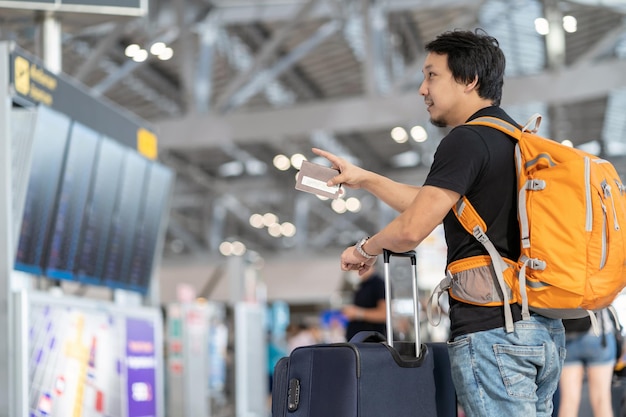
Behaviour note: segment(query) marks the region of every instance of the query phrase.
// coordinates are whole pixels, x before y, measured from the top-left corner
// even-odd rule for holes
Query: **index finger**
[[[336,155],[324,150],[317,148],[312,148],[313,153],[314,153],[327,159],[333,164],[333,168],[339,168],[340,163],[341,159],[337,156]]]

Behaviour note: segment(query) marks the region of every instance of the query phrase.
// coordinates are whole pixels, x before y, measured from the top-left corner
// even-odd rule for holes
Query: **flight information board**
[[[172,171],[155,161],[148,160],[137,152],[45,106],[40,106],[34,131],[33,160],[28,186],[15,265],[15,269],[53,279],[76,280],[85,283],[132,290],[145,293],[149,288],[156,251],[173,181]]]

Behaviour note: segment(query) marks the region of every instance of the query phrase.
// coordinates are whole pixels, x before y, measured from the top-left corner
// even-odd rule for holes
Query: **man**
[[[371,268],[360,275],[360,281],[353,297],[353,304],[345,305],[342,309],[343,315],[347,318],[348,322],[346,330],[346,340],[350,340],[354,335],[360,331],[377,331],[384,336],[386,335],[386,314],[385,293],[384,280],[376,273],[375,268]]]
[[[499,106],[502,92],[505,59],[497,40],[478,30],[446,32],[426,45],[427,56],[423,66],[424,79],[419,90],[424,99],[432,124],[454,128],[441,141],[425,183],[421,188],[399,183],[351,164],[325,151],[314,149],[315,153],[327,158],[341,173],[328,182],[367,190],[401,213],[380,232],[345,250],[341,257],[341,268],[347,270],[368,271],[384,248],[398,252],[413,249],[443,221],[448,249],[447,263],[487,253],[481,244],[461,226],[451,210],[461,196],[466,196],[488,225],[487,234],[502,256],[516,260],[520,254],[519,231],[516,212],[517,194],[514,160],[514,141],[504,134],[489,127],[463,125],[468,121],[481,116],[493,116],[517,125]],[[564,356],[564,332],[562,322],[532,314],[529,320],[521,320],[520,305],[511,305],[515,324],[513,332],[505,332],[503,306],[491,307],[468,304],[451,298],[451,336],[448,344],[453,378],[459,402],[468,417],[532,416],[547,417],[552,415],[552,397],[557,387]]]

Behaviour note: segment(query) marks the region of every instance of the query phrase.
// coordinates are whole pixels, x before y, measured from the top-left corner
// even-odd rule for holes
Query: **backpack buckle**
[[[534,270],[545,270],[546,266],[546,262],[537,258],[533,258],[528,260],[528,267]]]
[[[526,182],[526,189],[528,190],[537,191],[545,189],[546,185],[546,184],[545,180],[535,179],[531,179]]]
[[[473,228],[472,233],[475,238],[481,243],[484,243],[489,241],[489,239],[485,232],[483,231],[481,227],[477,225]]]

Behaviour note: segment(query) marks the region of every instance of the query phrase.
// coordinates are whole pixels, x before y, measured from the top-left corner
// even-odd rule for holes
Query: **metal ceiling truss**
[[[391,127],[428,123],[422,97],[417,93],[424,56],[423,44],[435,33],[456,28],[477,27],[482,9],[490,5],[508,6],[490,0],[151,0],[150,16],[140,19],[99,20],[63,37],[64,47],[78,56],[70,74],[89,85],[95,95],[105,95],[154,123],[158,131],[162,161],[178,172],[167,240],[177,243],[165,251],[202,256],[215,252],[223,239],[236,238],[270,252],[290,248],[323,250],[333,245],[342,245],[362,233],[375,231],[396,215],[388,206],[368,203],[361,212],[337,216],[326,203],[294,190],[286,175],[270,167],[267,154],[273,151],[295,151],[312,146],[325,148],[380,172],[413,182],[425,175],[425,166],[410,170],[394,170],[390,161],[377,161],[381,148],[370,143]],[[554,30],[544,43],[548,68],[538,74],[506,78],[503,107],[545,102],[550,108],[552,135],[571,137],[576,144],[589,140],[604,114],[611,120],[612,130],[626,131],[626,122],[615,113],[626,90],[626,61],[614,55],[615,45],[624,38],[626,6],[604,0],[543,0],[542,6]],[[565,57],[567,36],[559,22],[567,8],[586,8],[618,22],[602,28],[577,56]],[[148,60],[139,64],[123,57],[125,45],[132,41],[148,47],[156,40],[176,44],[175,65]],[[252,228],[248,222],[251,213],[279,210],[282,217],[295,223],[299,233],[293,238],[272,238],[265,230]],[[329,44],[335,45],[350,72],[335,73],[323,63],[316,72],[304,63]],[[3,36],[36,37],[23,29],[23,14],[0,31]],[[243,168],[241,177],[220,177],[216,165],[230,162]],[[401,149],[408,153],[432,154],[435,144],[410,144]],[[588,104],[595,109],[575,117],[593,120],[573,131],[571,115],[586,111]],[[340,88],[345,79],[358,87]],[[333,87],[325,79],[336,77]],[[431,131],[435,138],[444,132]]]

